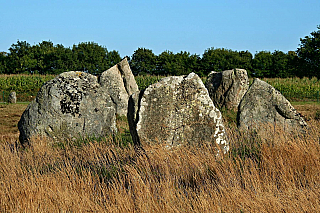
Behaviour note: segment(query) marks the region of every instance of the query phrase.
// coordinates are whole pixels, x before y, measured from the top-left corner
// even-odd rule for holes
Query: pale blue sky
[[[40,42],[50,40],[55,44],[62,44],[66,47],[82,42],[93,41],[112,50],[118,50],[121,56],[130,55],[139,47],[150,48],[156,55],[168,49],[174,52],[187,51],[202,55],[205,49],[212,47],[236,50],[248,50],[253,54],[257,51],[265,50],[269,51],[280,50],[286,52],[290,50],[296,50],[300,43],[299,39],[315,31],[320,23],[320,0],[173,0],[134,0],[52,0],[0,0],[0,51],[7,51],[10,46],[18,40],[26,41],[32,45]]]

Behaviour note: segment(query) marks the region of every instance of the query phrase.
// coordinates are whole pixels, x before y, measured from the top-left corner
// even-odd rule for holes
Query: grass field
[[[310,79],[311,78],[300,78],[294,77],[296,78],[263,78],[262,80],[266,81],[268,83],[281,92],[288,100],[293,101],[315,101],[319,102],[320,98],[320,81],[316,78],[314,77]]]
[[[29,101],[33,100],[43,83],[55,77],[54,75],[0,75],[0,102],[7,102],[8,96],[11,91],[15,91],[17,94],[17,98],[19,102]],[[320,98],[320,81],[316,78],[287,78],[283,79],[279,78],[265,78],[262,79],[274,87],[282,93],[288,100],[293,101],[308,101],[319,102]],[[145,88],[150,85],[160,80],[163,76],[154,76],[148,75],[146,76],[136,76],[135,78],[140,90]],[[206,78],[201,79],[205,82]],[[254,79],[250,79],[251,82]]]
[[[15,144],[18,138],[17,122],[27,104],[0,104],[0,212],[320,212],[320,123],[317,119],[317,112],[320,112],[320,105],[299,103],[295,107],[307,118],[310,128],[305,135],[289,135],[279,130],[270,130],[264,134],[238,132],[233,125],[227,125],[227,131],[230,138],[231,148],[230,154],[218,159],[213,147],[182,147],[170,150],[160,146],[145,147],[145,151],[136,149],[129,143],[122,143],[127,137],[106,138],[98,141],[88,140],[76,144],[66,142],[64,146],[53,146],[45,139],[35,138],[32,146],[24,150]],[[125,134],[128,127],[125,118],[118,118],[118,128]]]

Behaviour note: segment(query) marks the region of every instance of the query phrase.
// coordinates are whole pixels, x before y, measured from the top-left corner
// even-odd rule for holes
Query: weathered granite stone
[[[246,69],[235,69],[233,70],[228,70],[220,72],[213,71],[209,74],[206,82],[206,86],[208,90],[209,94],[215,105],[221,108],[233,109],[234,111],[238,111],[238,106],[242,98],[248,89],[249,87],[249,81]]]
[[[121,61],[121,62],[101,74],[100,80],[101,86],[105,87],[106,92],[110,94],[112,99],[116,105],[116,110],[117,114],[122,115],[127,115],[128,102],[129,96],[136,92],[140,91],[139,90],[134,77],[131,70],[126,58]]]
[[[307,125],[303,118],[300,115],[283,95],[269,84],[257,78],[256,78],[245,95],[240,103],[239,107],[238,116],[238,125],[240,128],[251,129],[259,128],[260,126],[269,124],[278,126],[286,130],[295,130],[293,129],[303,130]]]
[[[117,131],[116,126],[115,107],[109,95],[98,82],[96,77],[90,74],[81,72],[70,71],[61,74],[55,78],[45,83],[40,90],[35,100],[32,101],[24,112],[18,124],[20,135],[20,143],[25,144],[33,136],[39,135],[42,136],[48,136],[57,140],[82,136],[103,136]]]
[[[11,92],[9,95],[8,99],[8,103],[16,103],[17,99],[16,94],[16,92]]]
[[[161,81],[150,86],[145,90],[134,94],[130,97],[128,117],[130,129],[134,143],[139,145],[159,143],[169,146],[177,146],[181,144],[187,144],[194,145],[208,142],[219,145],[223,152],[227,152],[229,148],[226,140],[225,129],[222,121],[222,117],[220,112],[214,105],[210,98],[207,90],[199,77],[196,74],[192,73],[187,76],[175,76],[163,78]]]

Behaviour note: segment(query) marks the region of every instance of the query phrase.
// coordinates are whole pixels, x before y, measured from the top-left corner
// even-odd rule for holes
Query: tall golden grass
[[[232,127],[227,128],[230,140],[231,150],[229,154],[223,157],[217,157],[214,147],[205,146],[199,147],[182,147],[169,150],[161,146],[151,146],[144,149],[138,149],[131,145],[125,146],[111,138],[106,138],[100,141],[90,140],[82,144],[65,143],[63,147],[51,144],[47,139],[35,138],[31,146],[23,150],[16,143],[16,138],[8,137],[0,139],[0,212],[320,212],[320,146],[319,142],[320,134],[319,121],[309,121],[310,127],[306,135],[286,134],[280,130],[270,130],[264,134],[247,133],[241,132]]]

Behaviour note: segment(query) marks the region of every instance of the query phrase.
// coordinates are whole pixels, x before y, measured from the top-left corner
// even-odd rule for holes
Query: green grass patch
[[[294,105],[320,105],[320,102],[312,101],[292,101],[291,104]]]
[[[314,77],[312,78],[299,78],[295,77],[293,78],[264,78],[262,79],[271,85],[276,89],[282,93],[289,101],[296,102],[315,102],[319,101],[320,97],[320,80]]]

